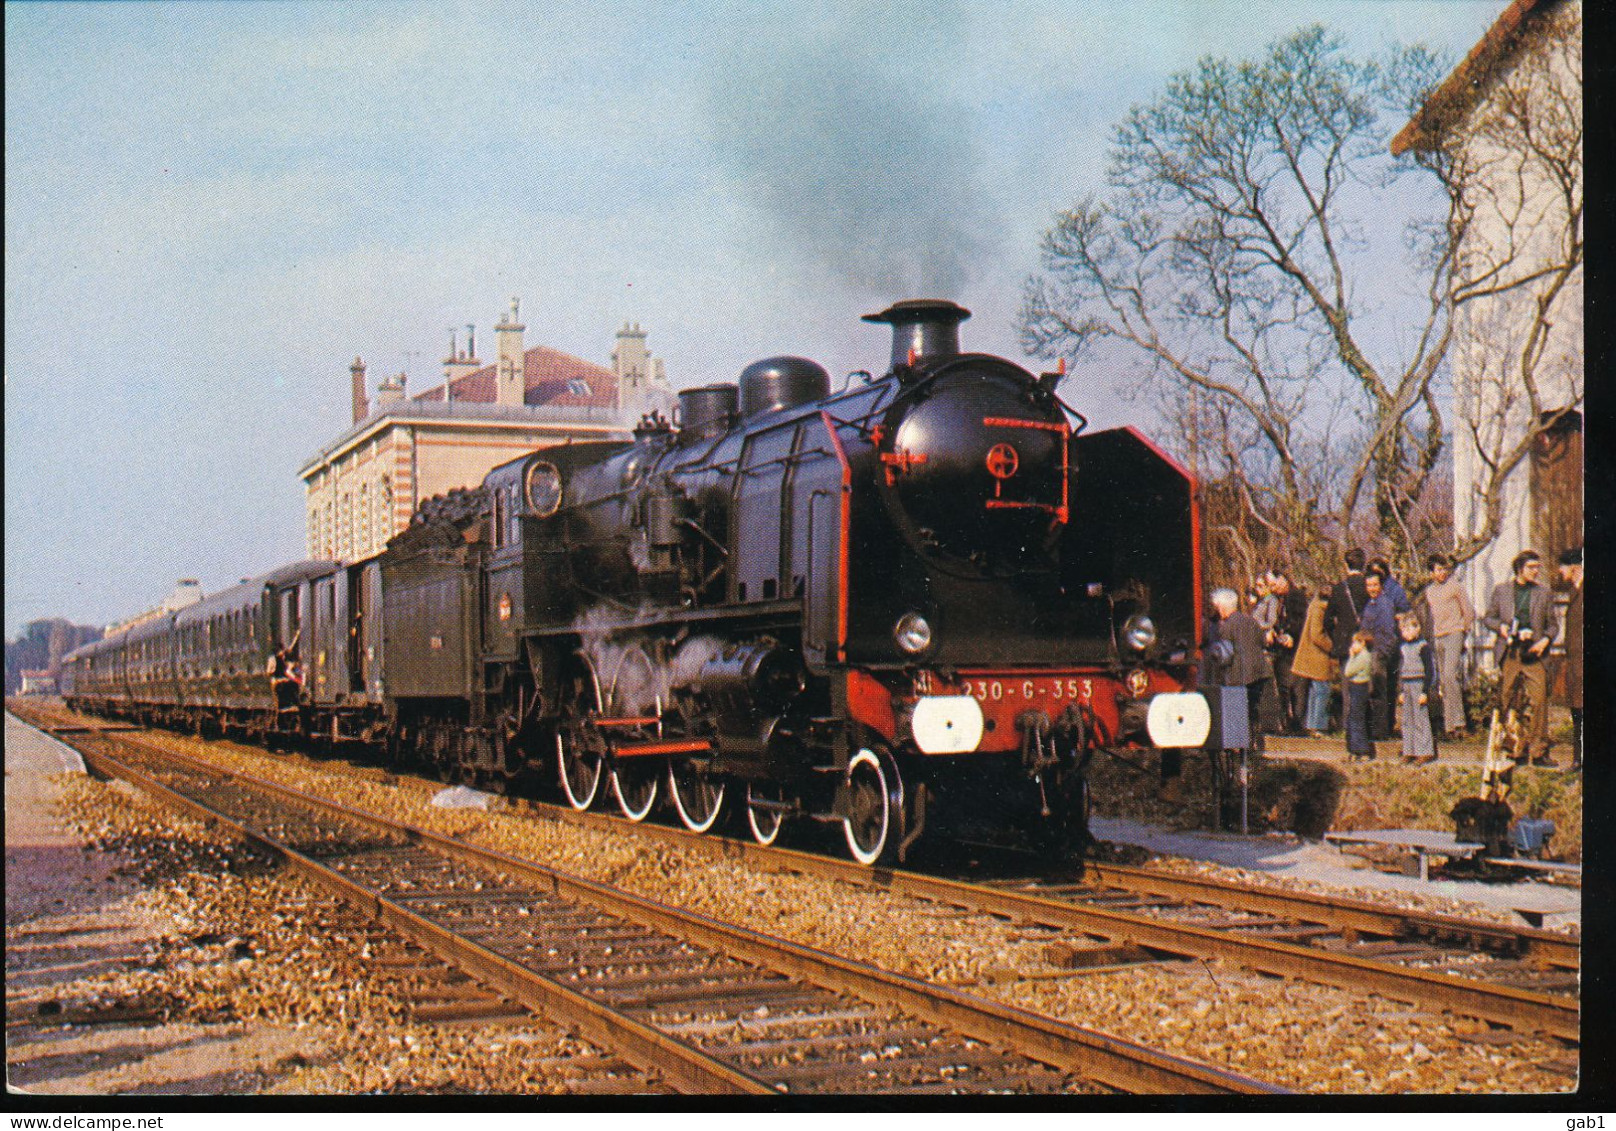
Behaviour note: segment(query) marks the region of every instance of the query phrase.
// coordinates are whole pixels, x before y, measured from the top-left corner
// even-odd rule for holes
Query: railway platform
[[[48,1094],[220,1093],[263,1089],[288,1055],[316,1056],[307,1035],[269,1024],[147,1021],[99,1002],[110,980],[151,962],[174,928],[145,911],[138,897],[143,887],[124,857],[88,842],[68,825],[60,806],[72,775],[86,773],[82,760],[68,747],[6,713],[5,717],[5,822],[7,1085],[14,1092]],[[108,788],[133,790],[116,782]]]
[[[1509,912],[1526,925],[1554,928],[1581,923],[1582,903],[1580,889],[1528,879],[1518,882],[1498,883],[1392,874],[1356,865],[1328,842],[1314,842],[1292,835],[1241,836],[1237,834],[1166,830],[1134,820],[1096,816],[1090,819],[1094,835],[1102,840],[1135,845],[1155,852],[1344,889],[1373,888],[1459,900]]]

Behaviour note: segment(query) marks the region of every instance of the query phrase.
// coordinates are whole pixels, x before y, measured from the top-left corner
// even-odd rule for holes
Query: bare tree
[[[1448,280],[1457,333],[1453,364],[1455,426],[1469,497],[1454,500],[1460,519],[1455,556],[1464,561],[1484,550],[1499,534],[1510,499],[1507,485],[1537,444],[1581,410],[1584,395],[1582,310],[1584,244],[1581,4],[1552,5],[1518,31],[1519,37],[1475,101],[1431,99],[1413,142],[1415,155],[1454,186],[1450,226],[1456,247]]]
[[[1444,69],[1425,49],[1410,47],[1367,62],[1347,58],[1340,39],[1315,25],[1276,41],[1258,61],[1203,60],[1191,71],[1174,76],[1155,103],[1134,108],[1114,132],[1107,198],[1088,197],[1060,215],[1043,240],[1042,273],[1027,284],[1021,320],[1023,343],[1031,354],[1077,360],[1121,357],[1139,363],[1141,392],[1155,397],[1198,474],[1228,482],[1228,494],[1241,500],[1247,520],[1298,546],[1345,548],[1361,505],[1372,504],[1377,532],[1405,561],[1414,556],[1407,519],[1443,449],[1445,428],[1434,386],[1452,332],[1448,294],[1450,232],[1440,221],[1408,232],[1407,257],[1420,299],[1383,311],[1383,212],[1408,173],[1444,171],[1434,163],[1394,162],[1386,150],[1387,121],[1402,122]],[[1421,177],[1440,217],[1447,187],[1439,177]]]

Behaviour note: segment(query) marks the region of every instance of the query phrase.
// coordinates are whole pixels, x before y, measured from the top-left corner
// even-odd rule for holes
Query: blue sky
[[[187,575],[209,592],[303,555],[303,497],[297,467],[348,426],[348,363],[362,354],[373,378],[406,370],[413,390],[437,380],[450,326],[477,323],[482,338],[518,294],[528,338],[605,364],[618,326],[636,319],[679,387],[732,378],[750,359],[788,351],[821,359],[835,375],[883,364],[887,341],[857,316],[919,293],[957,298],[976,313],[961,329],[965,347],[1018,356],[1013,318],[1051,214],[1100,184],[1110,126],[1203,53],[1246,57],[1305,22],[1338,27],[1358,52],[1418,41],[1459,59],[1503,8],[1503,0],[1086,3],[1076,0],[893,4],[395,3],[7,3],[6,8],[6,637],[45,615],[98,625],[150,606]],[[1065,395],[1101,426],[1128,421],[1113,396],[1067,384]]]

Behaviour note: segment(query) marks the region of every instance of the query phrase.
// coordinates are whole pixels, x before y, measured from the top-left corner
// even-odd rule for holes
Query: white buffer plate
[[[1211,714],[1208,702],[1200,693],[1162,693],[1153,697],[1148,709],[1147,726],[1150,739],[1157,747],[1196,747],[1205,743],[1211,728]]]
[[[916,704],[912,720],[912,731],[916,745],[925,754],[956,754],[974,752],[981,742],[984,721],[980,706],[974,697],[967,696],[923,696]]]

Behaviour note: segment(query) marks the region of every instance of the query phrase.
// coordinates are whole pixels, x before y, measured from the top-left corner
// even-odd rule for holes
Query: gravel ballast
[[[366,960],[393,942],[252,846],[159,806],[126,784],[58,772],[33,783],[57,805],[55,839],[73,844],[89,870],[37,906],[7,905],[7,1084],[22,1092],[62,1094],[329,1094],[358,1092],[565,1093],[577,1090],[646,1090],[646,1079],[618,1064],[602,1063],[598,1050],[539,1017],[460,1026],[411,1023],[408,1012],[422,978],[409,972],[389,974]],[[8,881],[23,881],[41,865],[14,852],[8,835]],[[8,800],[25,780],[8,761]]]
[[[1075,973],[1049,961],[1051,933],[961,914],[932,904],[828,880],[760,872],[709,854],[636,837],[630,829],[609,833],[518,812],[437,809],[429,804],[442,785],[421,779],[276,757],[231,746],[181,741],[184,746],[224,764],[498,850],[538,861],[656,899],[911,975],[948,984],[1291,1087],[1318,1092],[1420,1092],[1553,1093],[1574,1088],[1578,1051],[1550,1040],[1491,1030],[1484,1022],[1426,1013],[1376,997],[1253,975],[1217,962],[1158,963]],[[1475,908],[1364,889],[1354,895],[1406,906],[1472,914]],[[1180,865],[1205,874],[1209,865]]]

